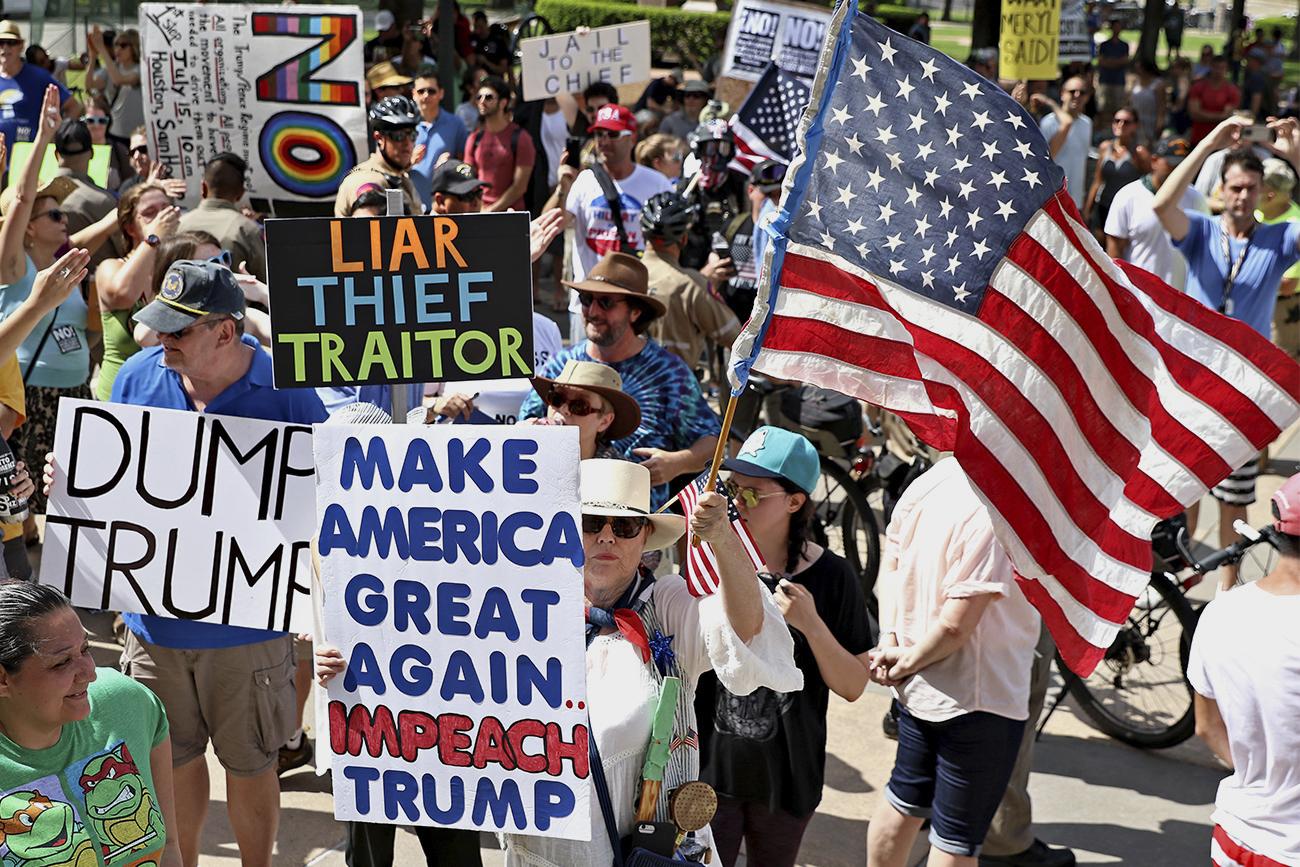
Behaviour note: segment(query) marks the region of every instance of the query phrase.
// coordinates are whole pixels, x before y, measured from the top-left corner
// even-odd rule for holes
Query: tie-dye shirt
[[[692,371],[679,359],[653,340],[647,338],[645,347],[635,356],[609,365],[619,372],[625,392],[636,400],[641,410],[641,423],[632,434],[611,444],[618,452],[631,456],[631,450],[637,448],[657,448],[670,451],[686,449],[702,437],[720,434],[720,421],[706,401]],[[555,378],[568,360],[597,361],[588,354],[588,341],[582,341],[554,356],[539,372],[540,377]],[[524,400],[519,418],[542,417],[545,409],[540,397],[534,392]],[[652,508],[657,508],[668,499],[668,484],[652,488]]]

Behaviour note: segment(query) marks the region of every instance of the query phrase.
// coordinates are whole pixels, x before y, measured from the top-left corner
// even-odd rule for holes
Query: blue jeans
[[[941,851],[960,856],[977,856],[1012,772],[1026,722],[983,712],[970,713],[942,722],[928,722],[914,717],[899,707],[898,725],[899,731],[896,763],[885,791],[886,800],[903,815],[931,819],[930,842]]]

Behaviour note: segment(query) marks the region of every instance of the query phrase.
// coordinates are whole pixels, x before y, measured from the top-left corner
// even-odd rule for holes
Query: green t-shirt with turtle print
[[[150,769],[151,750],[168,736],[168,724],[162,704],[150,690],[112,669],[100,668],[88,691],[91,711],[86,719],[64,725],[58,743],[44,750],[28,750],[0,734],[0,867],[141,867],[160,864],[167,833]]]

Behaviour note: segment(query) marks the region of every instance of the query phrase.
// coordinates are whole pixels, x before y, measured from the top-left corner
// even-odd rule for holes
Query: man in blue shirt
[[[67,87],[55,80],[49,72],[24,60],[24,39],[16,23],[9,21],[0,21],[0,133],[11,153],[15,142],[33,141],[46,89],[52,83],[59,89],[63,117],[79,117],[83,111],[81,104],[73,97]]]
[[[295,714],[294,651],[287,633],[128,614],[122,616],[129,630],[123,655],[125,672],[154,691],[163,702],[170,724],[180,845],[186,864],[198,863],[198,847],[210,795],[205,753],[210,739],[226,772],[227,808],[243,864],[270,867],[279,818],[278,756],[293,727]],[[136,320],[159,332],[162,345],[138,352],[123,365],[113,385],[112,402],[304,424],[324,421],[327,415],[314,389],[273,389],[271,359],[252,338],[243,336],[244,297],[230,270],[216,263],[184,260],[173,264],[163,279],[158,297],[136,315]]]
[[[418,72],[414,84],[414,98],[422,120],[416,126],[416,137],[410,176],[424,205],[428,208],[432,201],[431,181],[434,169],[444,154],[456,159],[462,158],[468,133],[463,121],[453,113],[440,110],[444,92],[438,80],[436,70],[426,66]]]
[[[1105,127],[1109,122],[1109,118],[1126,103],[1126,78],[1130,57],[1130,46],[1121,37],[1123,26],[1122,19],[1112,18],[1109,22],[1112,36],[1097,47],[1098,65],[1098,116],[1095,123],[1100,127]]]
[[[1267,225],[1258,223],[1255,216],[1264,174],[1263,162],[1245,144],[1243,136],[1251,120],[1233,116],[1221,122],[1172,173],[1156,193],[1152,206],[1164,227],[1188,261],[1187,293],[1202,303],[1240,321],[1268,338],[1278,291],[1284,272],[1300,259],[1300,221]],[[1223,547],[1235,540],[1234,521],[1245,518],[1246,507],[1254,502],[1257,461],[1250,462],[1211,491],[1220,504],[1220,542]],[[1223,161],[1221,172],[1222,215],[1217,218],[1180,208],[1181,197],[1211,152],[1233,147]],[[1300,124],[1293,118],[1269,123],[1276,137],[1272,151],[1295,167],[1300,156]],[[1237,567],[1226,566],[1219,585],[1225,590],[1236,583]],[[1189,511],[1189,531],[1195,527],[1195,508]]]
[[[680,476],[698,473],[712,456],[720,430],[720,421],[702,396],[697,379],[684,362],[645,334],[651,322],[666,311],[662,302],[649,293],[647,268],[637,257],[622,253],[608,253],[595,265],[582,283],[564,283],[577,293],[588,338],[555,355],[536,375],[554,379],[570,359],[605,363],[620,372],[624,391],[636,400],[641,410],[641,423],[632,434],[611,444],[616,450],[642,462],[651,472],[653,508],[657,508],[669,498],[669,482]],[[544,416],[545,406],[535,392],[523,402],[519,419]]]

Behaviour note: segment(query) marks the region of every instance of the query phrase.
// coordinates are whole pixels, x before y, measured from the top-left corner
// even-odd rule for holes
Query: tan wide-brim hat
[[[61,204],[70,194],[76,190],[76,183],[67,176],[56,176],[38,187],[34,199],[45,197],[51,197]],[[0,223],[9,214],[13,207],[17,193],[16,185],[11,185],[0,192]]]
[[[412,83],[413,79],[398,72],[391,61],[381,61],[373,66],[366,74],[367,83],[371,91],[386,87],[402,87]]]
[[[621,376],[615,369],[605,364],[571,359],[554,379],[535,377],[530,381],[545,403],[555,386],[567,386],[585,389],[599,395],[612,406],[615,418],[604,433],[607,440],[618,440],[632,434],[640,424],[641,414],[637,401],[622,390]]]
[[[16,22],[9,20],[2,20],[0,23],[0,41],[9,41],[24,42],[25,40]]]
[[[563,282],[564,286],[579,292],[630,296],[638,299],[651,311],[651,320],[666,314],[666,305],[650,293],[648,283],[648,272],[641,260],[632,255],[620,252],[614,252],[605,255],[580,282]]]
[[[590,459],[581,461],[580,472],[581,510],[583,514],[617,516],[635,516],[649,518],[651,531],[646,544],[647,551],[663,548],[675,543],[685,532],[685,519],[681,516],[669,514],[652,514],[650,510],[650,472],[643,465],[616,459]]]

